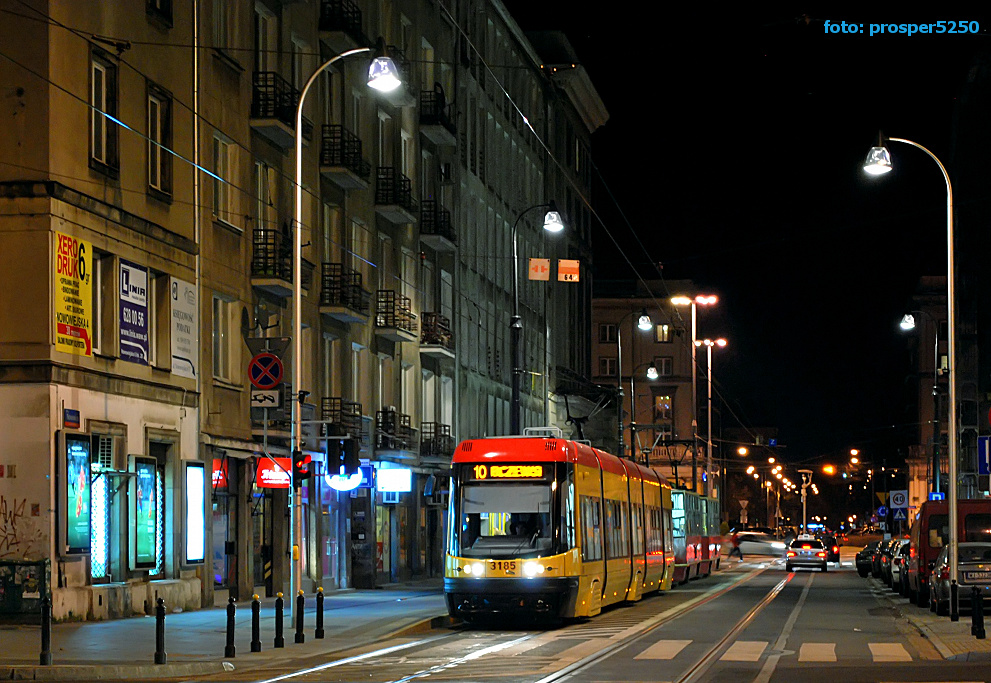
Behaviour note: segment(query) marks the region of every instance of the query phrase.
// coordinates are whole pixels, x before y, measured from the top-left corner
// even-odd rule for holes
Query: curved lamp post
[[[900,138],[882,137],[879,145],[872,148],[865,161],[864,170],[871,175],[880,175],[889,172],[892,168],[890,155],[883,142],[892,141],[907,144],[922,150],[934,160],[944,177],[947,193],[947,295],[948,317],[948,390],[949,412],[948,420],[949,496],[949,550],[951,585],[950,612],[952,621],[959,620],[956,583],[958,558],[958,443],[956,385],[955,336],[956,306],[954,295],[954,279],[955,273],[953,223],[953,198],[951,181],[946,167],[929,149],[913,141]]]
[[[351,56],[373,52],[372,48],[364,47],[342,52],[326,61],[314,71],[299,94],[295,119],[295,168],[293,274],[294,319],[292,388],[296,392],[296,400],[292,401],[293,451],[302,450],[302,405],[307,395],[302,390],[302,285],[301,278],[302,246],[302,127],[303,109],[307,94],[321,73],[340,60]],[[368,70],[367,85],[381,92],[389,92],[401,85],[398,71],[392,59],[385,54],[384,42],[380,37]],[[299,545],[302,533],[302,499],[291,485],[290,498],[293,517],[291,528],[292,564],[290,594],[294,596],[301,587],[302,571],[302,553]],[[294,599],[289,604],[296,604]]]
[[[556,233],[562,231],[565,226],[554,201],[535,205],[522,211],[517,217],[512,230],[513,264],[513,314],[510,320],[510,331],[511,353],[513,366],[511,391],[510,430],[512,435],[519,435],[521,431],[521,417],[520,394],[521,376],[524,372],[523,366],[521,342],[523,326],[519,306],[519,274],[517,229],[520,221],[527,213],[533,210],[543,208],[547,209],[544,218],[543,227],[547,232]]]

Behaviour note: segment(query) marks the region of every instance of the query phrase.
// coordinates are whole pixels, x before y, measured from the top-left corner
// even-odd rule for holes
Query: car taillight
[[[909,556],[910,558],[914,558],[916,555],[916,551],[914,547],[911,547],[909,552]]]
[[[939,570],[938,577],[941,580],[949,580],[949,567],[944,567]]]
[[[794,557],[798,554],[794,551],[790,550],[787,553],[787,557]]]
[[[839,550],[838,546],[833,546],[832,551],[834,554],[839,552]]]
[[[817,557],[825,557],[826,555],[825,551],[821,551],[816,553]]]

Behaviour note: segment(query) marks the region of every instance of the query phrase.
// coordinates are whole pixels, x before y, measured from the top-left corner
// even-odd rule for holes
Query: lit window
[[[670,325],[666,324],[659,324],[655,326],[656,337],[656,341],[662,343],[669,343],[671,340],[671,332]]]

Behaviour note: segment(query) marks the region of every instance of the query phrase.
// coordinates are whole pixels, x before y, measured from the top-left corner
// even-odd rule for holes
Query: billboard
[[[119,343],[121,360],[147,365],[149,360],[148,280],[148,272],[146,268],[121,259],[119,271],[119,326],[120,330]]]
[[[75,237],[55,232],[56,243],[53,273],[53,308],[55,320],[55,350],[77,355],[92,356],[93,331],[92,326],[92,245]]]
[[[171,373],[195,380],[197,371],[198,323],[197,292],[194,284],[172,277],[170,281],[171,359]]]
[[[203,563],[205,559],[205,534],[206,530],[205,501],[206,474],[204,462],[185,462],[185,469],[185,564],[196,564]]]
[[[134,457],[134,472],[133,523],[133,563],[135,569],[151,569],[155,567],[157,558],[158,524],[157,459],[144,457]]]
[[[65,468],[65,494],[63,500],[65,515],[65,532],[64,547],[66,554],[90,553],[91,541],[91,454],[92,444],[90,435],[66,433],[64,438]]]

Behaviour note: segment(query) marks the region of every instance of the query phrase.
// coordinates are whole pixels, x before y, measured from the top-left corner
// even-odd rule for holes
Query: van
[[[924,607],[929,605],[929,574],[942,547],[949,542],[949,513],[948,502],[944,500],[924,502],[911,527],[909,556],[907,567],[907,582],[910,599]],[[958,542],[991,542],[991,499],[960,499],[958,503]]]

